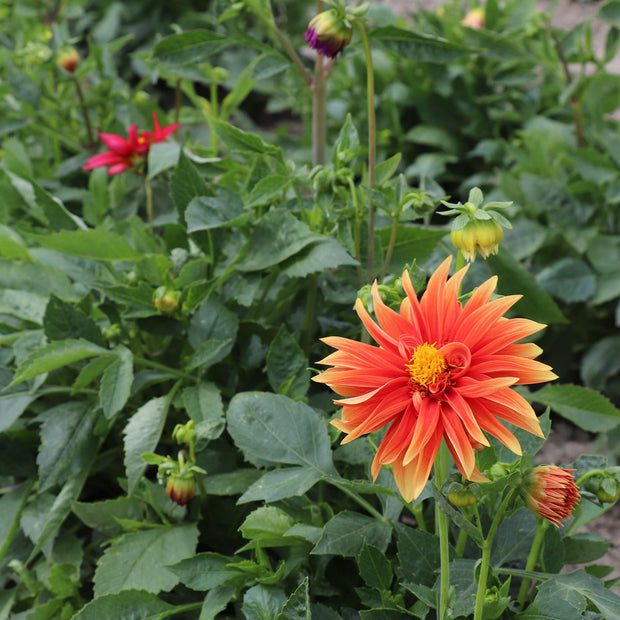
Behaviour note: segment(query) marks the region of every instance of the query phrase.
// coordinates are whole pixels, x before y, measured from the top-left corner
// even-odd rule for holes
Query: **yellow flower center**
[[[406,367],[413,383],[425,389],[436,383],[441,376],[448,368],[448,364],[444,356],[439,353],[434,344],[425,343],[416,347]]]

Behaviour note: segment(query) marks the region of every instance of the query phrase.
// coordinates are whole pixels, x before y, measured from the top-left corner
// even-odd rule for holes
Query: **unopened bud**
[[[176,311],[178,307],[181,294],[180,292],[165,286],[161,286],[154,292],[154,303],[158,310],[167,314],[170,314]]]
[[[61,53],[58,59],[58,65],[66,71],[70,73],[74,73],[76,68],[79,63],[80,59],[78,52],[73,48]]]

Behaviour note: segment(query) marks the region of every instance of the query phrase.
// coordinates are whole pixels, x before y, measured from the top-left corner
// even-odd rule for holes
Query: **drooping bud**
[[[73,48],[71,48],[60,54],[58,58],[58,65],[65,70],[70,73],[74,73],[76,68],[79,63],[80,59],[78,52]]]
[[[353,33],[353,28],[343,11],[336,9],[330,9],[320,13],[313,18],[310,22],[304,38],[308,43],[311,48],[316,50],[320,54],[334,59],[350,43]]]
[[[538,516],[546,519],[558,527],[562,524],[562,520],[570,518],[574,507],[579,503],[580,497],[579,490],[575,482],[570,470],[551,465],[540,465],[526,472],[521,489],[522,495],[528,507]]]
[[[620,497],[620,483],[616,477],[614,476],[603,475],[588,479],[585,485],[586,490],[594,494],[601,503],[614,504]]]
[[[510,221],[497,211],[511,206],[512,202],[490,202],[482,207],[483,195],[479,188],[473,188],[470,192],[468,201],[464,204],[459,203],[453,204],[441,201],[445,205],[452,208],[448,211],[439,212],[443,215],[458,215],[452,222],[451,235],[451,240],[455,248],[461,252],[466,260],[473,262],[478,251],[485,259],[498,252],[499,244],[504,237],[503,228],[512,228]]]
[[[478,502],[478,498],[474,492],[476,487],[472,485],[459,483],[460,482],[452,481],[447,487],[445,491],[447,497],[452,504],[458,507],[465,507],[470,506]]]
[[[190,500],[195,496],[196,489],[196,485],[193,474],[191,472],[186,474],[180,473],[172,473],[168,479],[166,486],[166,493],[171,500],[180,506],[184,506]]]

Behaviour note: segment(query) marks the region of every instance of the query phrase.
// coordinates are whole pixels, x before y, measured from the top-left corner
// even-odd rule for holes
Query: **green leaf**
[[[164,614],[172,610],[173,606],[163,601],[153,593],[137,589],[128,589],[117,593],[108,594],[98,597],[88,603],[73,616],[72,620],[100,620],[107,618],[117,620],[146,620],[159,618]]]
[[[605,587],[602,581],[589,575],[583,570],[578,570],[568,574],[557,575],[539,585],[536,597],[531,605],[523,612],[516,617],[520,620],[564,620],[568,618],[579,618],[586,609],[586,601],[591,602],[605,618],[615,618],[620,617],[620,596]]]
[[[595,17],[600,20],[613,25],[620,25],[620,0],[610,0],[602,4],[599,8],[598,12]]]
[[[292,467],[268,472],[252,484],[238,500],[239,504],[255,501],[273,502],[290,497],[301,496],[323,477],[319,471],[305,467]]]
[[[247,590],[244,595],[241,610],[246,620],[271,620],[278,617],[286,602],[286,598],[282,590],[274,586],[256,585]]]
[[[95,355],[109,355],[109,351],[83,339],[54,342],[42,347],[30,355],[19,365],[14,379],[11,386],[41,374],[52,371],[67,365]]]
[[[282,273],[292,278],[302,278],[311,274],[347,265],[357,265],[358,261],[351,257],[341,243],[336,239],[332,237],[324,237],[309,244],[293,256],[281,264]]]
[[[404,581],[417,583],[430,587],[435,583],[435,573],[440,567],[439,541],[438,537],[418,529],[411,528],[399,523],[396,526],[399,566],[397,574]]]
[[[162,172],[176,165],[178,161],[181,150],[181,146],[178,142],[170,141],[155,143],[150,146],[148,153],[148,178],[152,179]]]
[[[46,299],[38,294],[27,291],[19,290],[6,289],[0,291],[0,314],[5,314],[13,316],[17,318],[39,324],[43,323],[46,303]]]
[[[92,318],[69,303],[52,294],[47,304],[43,321],[43,325],[46,337],[50,341],[82,338],[103,347],[105,343],[100,329]]]
[[[124,430],[124,463],[128,480],[128,495],[132,494],[136,485],[146,468],[146,463],[142,460],[141,455],[146,452],[152,452],[158,444],[163,428],[170,403],[169,395],[149,400],[132,416]]]
[[[193,233],[202,230],[211,230],[223,227],[230,227],[237,226],[250,218],[252,213],[245,210],[240,197],[226,187],[219,187],[215,196],[207,196],[203,195],[193,198],[188,204],[185,213],[188,233]]]
[[[172,64],[196,63],[207,59],[210,55],[215,54],[234,42],[227,36],[206,30],[192,30],[186,32],[174,34],[164,38],[156,44],[153,50],[153,56],[159,60]]]
[[[589,532],[580,532],[570,536],[563,537],[563,543],[565,554],[564,562],[567,564],[579,564],[596,560],[605,554],[608,550],[612,543],[603,537],[597,534]]]
[[[211,474],[206,477],[204,481],[208,495],[240,495],[245,491],[261,476],[261,472],[253,468],[242,468],[230,472],[218,474]]]
[[[22,484],[0,497],[0,513],[3,517],[0,521],[0,553],[0,564],[2,562],[10,545],[18,531],[20,519],[24,508],[28,499],[33,482],[26,484]]]
[[[401,58],[415,59],[415,62],[447,63],[477,50],[453,43],[441,38],[398,28],[394,26],[386,26],[373,29],[370,38],[381,42],[388,50]]]
[[[282,510],[274,506],[262,506],[249,514],[239,529],[243,537],[251,541],[251,545],[247,545],[243,548],[254,547],[265,547],[284,546],[298,543],[293,539],[285,537],[286,532],[293,526],[295,522],[293,518]]]
[[[620,359],[618,355],[618,351],[620,346],[620,336],[613,335],[600,340],[590,347],[583,357],[581,365],[581,376],[585,384],[590,388],[594,390],[604,390],[607,380],[620,372]]]
[[[95,502],[71,502],[71,508],[74,514],[85,524],[89,527],[102,533],[109,537],[113,537],[120,534],[124,531],[118,522],[119,519],[130,520],[139,520],[142,516],[142,510],[143,506],[139,500],[123,496],[112,500],[107,500]]]
[[[184,221],[186,210],[190,202],[195,198],[201,196],[208,196],[212,194],[203,178],[188,157],[181,151],[178,163],[172,174],[170,186],[171,194],[173,201],[182,221]]]
[[[115,233],[101,229],[92,229],[88,230],[64,231],[48,235],[30,235],[42,247],[54,250],[69,255],[87,259],[106,261],[132,261],[141,260],[143,255],[132,248],[124,238]]]
[[[197,352],[203,343],[209,341],[230,341],[218,350],[217,356],[221,359],[231,351],[237,335],[239,320],[236,314],[229,310],[214,298],[209,298],[201,304],[192,317],[188,331],[188,338],[190,343]]]
[[[234,152],[238,152],[251,155],[262,154],[268,155],[274,157],[280,161],[283,161],[283,154],[281,148],[266,143],[258,136],[243,131],[223,121],[213,121],[214,128],[217,134],[226,145]]]
[[[229,602],[234,598],[236,593],[235,588],[228,586],[219,586],[210,590],[204,600],[200,615],[198,620],[214,620],[220,612],[224,611],[228,605]]]
[[[384,552],[391,539],[392,529],[388,522],[382,522],[362,514],[349,511],[344,511],[337,514],[325,525],[321,537],[311,553],[318,555],[332,554],[350,557],[359,555],[365,543],[373,546]]]
[[[212,552],[203,552],[166,567],[178,576],[180,581],[189,588],[198,591],[205,591],[226,584],[242,584],[245,580],[243,573],[229,565],[238,559]]]
[[[620,422],[620,411],[604,396],[587,388],[570,384],[564,385],[549,385],[531,394],[530,399],[548,406],[554,411],[585,430],[592,432],[604,432],[616,427]]]
[[[420,263],[428,259],[441,240],[445,237],[447,231],[427,230],[422,228],[411,226],[402,225],[398,227],[393,253],[389,265],[390,272],[402,274],[403,269],[406,264],[412,264],[414,260]],[[381,243],[383,249],[387,250],[391,233],[391,227],[389,228],[379,229],[375,232]]]
[[[311,408],[302,403],[296,402],[284,396],[260,392],[237,393],[232,399],[227,412],[228,430],[238,448],[242,450],[246,459],[256,466],[282,463],[294,465],[301,465],[317,470],[323,477],[336,475],[332,460],[332,455],[325,421]]]
[[[123,590],[140,589],[155,593],[171,590],[178,582],[180,578],[165,567],[179,561],[193,554],[198,538],[198,530],[196,524],[184,524],[174,526],[160,527],[129,533],[114,540],[99,560],[94,578],[94,589],[95,597],[119,592]]]
[[[379,186],[390,179],[394,174],[400,164],[402,157],[402,153],[398,153],[377,165],[375,171],[375,185]]]
[[[527,508],[524,507],[519,509],[507,518],[502,521],[498,527],[492,551],[491,558],[493,565],[498,566],[502,566],[514,561],[521,561],[526,559],[532,544],[536,530],[536,519],[533,513]]]
[[[570,303],[587,301],[595,293],[597,284],[595,275],[587,264],[580,260],[569,258],[563,258],[539,272],[537,276],[538,283],[548,292],[558,298]]]
[[[71,476],[77,475],[83,468],[87,467],[98,445],[98,441],[93,434],[98,415],[89,403],[74,400],[60,404],[40,415],[38,419],[42,421],[41,436],[41,443],[38,454],[37,463],[39,469],[40,493],[57,484],[62,484]]]
[[[293,398],[305,396],[309,388],[310,380],[309,362],[296,340],[287,330],[285,326],[281,325],[275,337],[270,344],[266,359],[267,377],[272,388],[275,392],[289,396]]]
[[[104,414],[107,419],[111,418],[124,407],[130,395],[131,388],[133,381],[133,356],[130,350],[121,345],[112,352],[116,354],[112,363],[106,366],[102,376],[100,388],[100,400]]]
[[[381,590],[388,590],[393,580],[393,574],[391,564],[385,554],[375,547],[364,543],[361,551],[357,560],[360,575],[368,586],[374,588]]]
[[[212,339],[203,341],[195,352],[185,363],[185,370],[193,370],[197,368],[201,368],[203,372],[213,365],[225,358],[233,347],[234,341],[230,338],[224,340]]]
[[[556,304],[546,291],[539,285],[531,274],[526,270],[504,249],[500,245],[499,254],[490,256],[486,261],[499,279],[498,286],[498,291],[503,295],[518,294],[523,296],[515,306],[516,311],[530,319],[547,323],[565,323],[566,319]]]
[[[208,382],[201,382],[197,385],[186,388],[182,391],[183,403],[188,414],[195,423],[196,432],[199,440],[204,439],[215,439],[220,436],[224,429],[225,425],[225,419],[223,406],[220,392],[215,384]]]
[[[255,224],[249,242],[248,254],[235,266],[241,271],[259,271],[280,263],[294,255],[314,241],[322,240],[321,236],[313,233],[306,224],[301,222],[286,210],[276,209],[269,212]]]
[[[33,261],[21,261],[6,259],[0,259],[0,289],[10,289],[26,291],[47,298],[53,294],[65,300],[78,300],[78,296],[65,273],[60,270],[42,263]]]
[[[275,198],[280,196],[284,197],[286,191],[292,182],[293,178],[275,174],[260,179],[252,188],[249,195],[245,201],[245,208],[247,209],[261,205],[269,204]]]
[[[276,620],[312,620],[310,604],[309,587],[309,580],[307,576],[289,598],[282,609]]]

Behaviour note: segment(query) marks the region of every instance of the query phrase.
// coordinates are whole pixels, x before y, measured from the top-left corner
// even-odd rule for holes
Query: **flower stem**
[[[95,145],[95,141],[89,115],[88,108],[86,105],[84,96],[78,79],[74,77],[74,82],[77,96],[79,101],[82,114],[86,128],[88,139],[88,143],[87,147],[92,149]]]
[[[490,559],[494,538],[498,527],[509,504],[514,494],[514,490],[510,490],[504,498],[494,517],[482,547],[482,556],[478,581],[478,587],[476,597],[474,620],[483,620],[483,614],[488,575],[490,566]]]
[[[537,518],[537,529],[527,560],[525,568],[526,571],[532,571],[535,569],[540,553],[545,533],[549,524],[549,521],[543,519]],[[522,610],[525,604],[530,586],[531,582],[530,578],[523,578],[518,595],[517,601],[520,609]]]
[[[312,87],[312,77],[306,69],[297,53],[287,38],[282,33],[274,22],[270,20],[269,25],[272,29],[276,37],[279,41],[297,69],[308,87]]]
[[[440,594],[439,603],[438,620],[446,620],[447,616],[450,583],[449,582],[449,540],[448,517],[436,503],[435,510],[435,520],[436,532],[439,536],[440,542]],[[443,439],[434,463],[435,473],[435,482],[438,489],[441,489],[442,484],[449,477],[450,464],[450,454],[446,443]]]
[[[153,233],[153,200],[152,189],[148,174],[145,174],[145,188],[146,202],[147,220],[150,232]]]
[[[374,517],[379,521],[386,523],[390,523],[387,519],[358,493],[349,489],[346,485],[334,480],[329,480],[333,484],[367,511],[370,515]]]
[[[316,59],[313,92],[312,146],[312,153],[313,165],[324,165],[325,161],[326,139],[326,84],[324,70],[324,60],[322,55],[318,55]]]
[[[376,153],[376,120],[374,100],[375,96],[374,79],[374,74],[372,54],[368,37],[363,25],[360,21],[356,21],[362,40],[366,59],[367,81],[368,134],[368,172],[367,185],[370,191],[373,188],[375,179]],[[368,214],[368,258],[367,281],[372,283],[374,268],[375,215],[374,203],[369,195]]]

